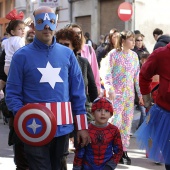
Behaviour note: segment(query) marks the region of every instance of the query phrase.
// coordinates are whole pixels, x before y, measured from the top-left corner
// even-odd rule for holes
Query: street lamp
[[[30,15],[34,10],[34,5],[37,4],[37,0],[33,0],[29,1],[31,0],[26,0],[26,17],[30,17]],[[30,4],[30,2],[31,2],[31,3]]]
[[[29,17],[30,15],[30,0],[26,0],[26,17]]]
[[[78,1],[84,1],[82,0],[68,0],[69,4],[70,3]]]
[[[32,8],[32,12],[34,12],[35,6],[36,3],[37,5],[37,0],[31,0]]]

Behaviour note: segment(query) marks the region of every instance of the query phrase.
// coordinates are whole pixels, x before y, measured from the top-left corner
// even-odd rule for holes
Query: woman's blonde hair
[[[131,31],[125,31],[127,30],[120,32],[118,38],[117,43],[115,47],[116,50],[118,51],[122,51],[122,44],[123,40],[127,40],[126,39],[131,37],[135,38],[135,34]]]

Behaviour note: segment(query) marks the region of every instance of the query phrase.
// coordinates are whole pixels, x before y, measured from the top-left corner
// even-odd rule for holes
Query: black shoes
[[[123,154],[123,155],[120,160],[119,162],[120,164],[131,165],[131,159],[128,157],[127,152],[128,151],[124,151]]]

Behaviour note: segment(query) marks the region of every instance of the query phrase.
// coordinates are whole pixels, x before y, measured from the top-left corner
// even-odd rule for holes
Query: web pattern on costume
[[[87,147],[81,149],[80,147],[78,151],[76,149],[76,152],[74,161],[74,165],[78,166],[82,166],[85,169],[90,169],[88,168],[95,169],[102,169],[108,161],[112,160],[116,165],[119,161],[122,155],[122,144],[120,134],[117,128],[113,125],[109,124],[110,125],[106,127],[108,128],[94,128],[96,127],[90,124],[89,129],[89,133],[92,141],[91,142]]]

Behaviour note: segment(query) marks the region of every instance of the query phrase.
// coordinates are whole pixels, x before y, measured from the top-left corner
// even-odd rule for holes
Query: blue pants
[[[170,170],[170,165],[165,165],[166,170]]]
[[[43,146],[37,147],[24,144],[24,147],[28,162],[29,166],[29,170],[61,170],[63,160],[67,158],[66,157],[68,154],[68,148],[69,136],[68,134],[63,136],[53,138],[53,140],[49,143]]]
[[[24,151],[24,144],[21,142],[13,145],[14,147],[14,162],[16,165],[16,170],[24,170],[28,169],[29,165],[28,167],[28,162],[26,158],[26,155]]]
[[[139,109],[141,113],[139,124],[139,126],[142,124],[146,116],[146,110],[145,112],[146,108],[145,110],[144,106],[138,105]]]

